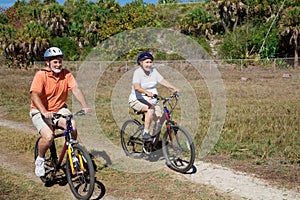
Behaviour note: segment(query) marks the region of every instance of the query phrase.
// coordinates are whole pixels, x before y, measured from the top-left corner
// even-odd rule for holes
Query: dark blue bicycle
[[[160,140],[160,135],[161,131],[152,136],[153,140],[146,142],[142,140],[142,134],[144,127],[143,123],[136,119],[130,119],[125,121],[121,129],[121,141],[122,147],[126,155],[135,158],[141,158],[145,156],[149,156],[158,150],[161,149],[166,160],[166,164],[172,169],[178,172],[185,173],[189,171],[193,166],[195,158],[195,150],[193,141],[190,135],[186,129],[176,124],[176,122],[171,119],[171,114],[177,104],[178,97],[179,97],[178,93],[175,93],[170,96],[166,98],[159,96],[154,97],[159,101],[163,101],[163,110],[165,118],[165,131],[163,135],[162,140]],[[144,113],[137,113],[143,115],[142,122],[144,118]],[[171,104],[170,101],[176,101]]]

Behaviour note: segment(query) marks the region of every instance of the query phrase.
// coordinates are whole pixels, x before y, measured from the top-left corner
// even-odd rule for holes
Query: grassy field
[[[220,164],[244,171],[254,173],[261,177],[292,188],[299,190],[300,148],[300,69],[290,70],[274,70],[270,68],[251,67],[241,70],[233,66],[223,66],[219,68],[224,83],[226,94],[226,119],[218,143],[211,152],[204,160]],[[29,96],[29,87],[34,74],[34,70],[23,71],[19,70],[15,71],[0,69],[0,117],[7,119],[31,124],[28,114],[30,101]],[[104,181],[108,188],[115,191],[115,195],[128,194],[131,198],[136,193],[143,193],[147,185],[140,185],[141,181],[135,184],[129,180],[133,180],[143,178],[153,183],[151,191],[160,191],[155,193],[154,199],[163,198],[163,193],[168,192],[168,188],[157,190],[164,184],[173,179],[168,172],[157,172],[153,174],[146,174],[142,177],[132,174],[126,174],[104,167],[99,178]],[[105,133],[114,143],[119,144],[118,128],[112,115],[111,104],[112,91],[116,83],[124,73],[121,66],[116,65],[105,71],[97,88],[95,95],[96,112],[99,122]],[[197,150],[201,148],[201,143],[209,127],[211,102],[208,90],[202,76],[189,66],[183,68],[174,64],[175,68],[188,80],[197,97],[201,114],[199,128],[194,138]],[[220,196],[208,189],[197,190],[195,199],[226,199],[226,196]],[[181,199],[188,197],[188,191],[183,190],[183,194],[177,193],[172,195]],[[188,183],[180,182],[174,182],[175,186],[179,188],[189,188]],[[128,191],[128,180],[132,185],[131,191]],[[283,78],[283,74],[290,74],[289,78]],[[159,179],[160,183],[153,181]],[[29,146],[26,151],[31,151]],[[21,139],[18,143],[24,143]],[[175,112],[175,117],[179,113]]]
[[[300,120],[299,116],[300,110],[300,103],[299,99],[300,89],[300,75],[299,70],[280,70],[274,71],[271,69],[246,69],[242,71],[228,67],[220,68],[226,92],[226,118],[219,142],[211,153],[216,154],[224,154],[234,158],[242,160],[246,159],[255,160],[259,163],[272,159],[279,159],[283,162],[288,163],[299,163],[300,157],[300,132],[299,134]],[[101,124],[105,127],[106,134],[111,136],[112,140],[117,136],[115,131],[116,127],[111,111],[110,97],[114,86],[123,73],[115,69],[115,71],[107,71],[102,75],[101,80],[102,85],[99,85],[96,94],[96,111]],[[204,81],[200,75],[190,66],[179,72],[181,72],[195,90],[199,103],[201,116],[200,117],[200,127],[195,138],[196,145],[200,146],[209,126],[211,103],[209,93]],[[291,78],[282,78],[283,74],[290,74]],[[178,66],[176,70],[181,70]]]

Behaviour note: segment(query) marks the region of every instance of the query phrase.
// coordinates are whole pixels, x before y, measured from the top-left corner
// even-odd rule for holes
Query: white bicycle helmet
[[[45,51],[44,56],[45,59],[48,59],[52,57],[63,56],[63,52],[61,51],[62,50],[56,47],[51,47]]]

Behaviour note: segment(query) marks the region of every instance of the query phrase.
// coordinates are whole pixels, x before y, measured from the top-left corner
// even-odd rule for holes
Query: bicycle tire
[[[142,135],[143,127],[139,121],[135,119],[132,119],[125,121],[123,125],[122,124],[121,132],[120,137],[121,135],[121,141],[122,147],[126,155],[133,158],[139,158],[143,157],[144,152],[143,150],[143,146]]]
[[[52,176],[52,172],[56,170],[57,157],[56,150],[55,142],[53,141],[50,147],[47,151],[45,155],[45,161],[44,165],[45,169],[45,175],[40,177],[43,183],[47,183],[53,181],[54,177]],[[35,143],[34,154],[34,159],[35,161],[38,155],[38,144],[41,138],[40,136]]]
[[[170,134],[167,130],[164,134],[163,139],[163,147],[162,145],[163,152],[164,158],[165,156],[167,166],[172,169],[176,171],[181,173],[185,173],[187,172],[193,167],[195,158],[195,150],[193,141],[191,137],[187,131],[182,127],[176,125],[172,125],[170,128]]]
[[[67,153],[66,160],[66,174],[68,183],[71,190],[74,196],[78,199],[89,199],[92,195],[94,190],[95,180],[95,172],[92,160],[89,154],[85,149],[84,147],[78,144],[74,144],[73,147],[73,151],[76,157],[79,158],[78,155],[80,154],[82,158],[84,167],[85,168],[85,172],[81,171],[79,166],[78,164],[76,168],[77,174],[73,175],[71,170],[69,158],[68,154]]]

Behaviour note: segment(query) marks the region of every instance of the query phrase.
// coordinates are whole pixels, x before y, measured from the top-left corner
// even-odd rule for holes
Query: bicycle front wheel
[[[143,155],[143,146],[142,135],[143,127],[140,123],[139,121],[130,119],[131,120],[127,120],[123,125],[121,129],[121,141],[122,147],[126,155],[133,158],[141,158]]]
[[[94,168],[91,157],[84,147],[83,147],[78,144],[74,144],[73,147],[73,151],[77,160],[78,160],[82,159],[83,167],[84,169],[81,168],[79,163],[80,162],[74,163],[74,168],[76,169],[76,173],[74,175],[72,172],[70,164],[70,160],[73,160],[72,158],[70,159],[68,155],[67,154],[66,165],[66,174],[69,185],[72,192],[77,199],[89,199],[93,193],[95,182],[95,173]]]
[[[193,166],[195,158],[195,151],[194,144],[191,137],[187,131],[182,127],[178,126],[171,126],[170,131],[166,131],[163,137],[163,148],[162,146],[164,156],[166,160],[166,164],[172,169],[178,172],[185,173],[189,171]]]

